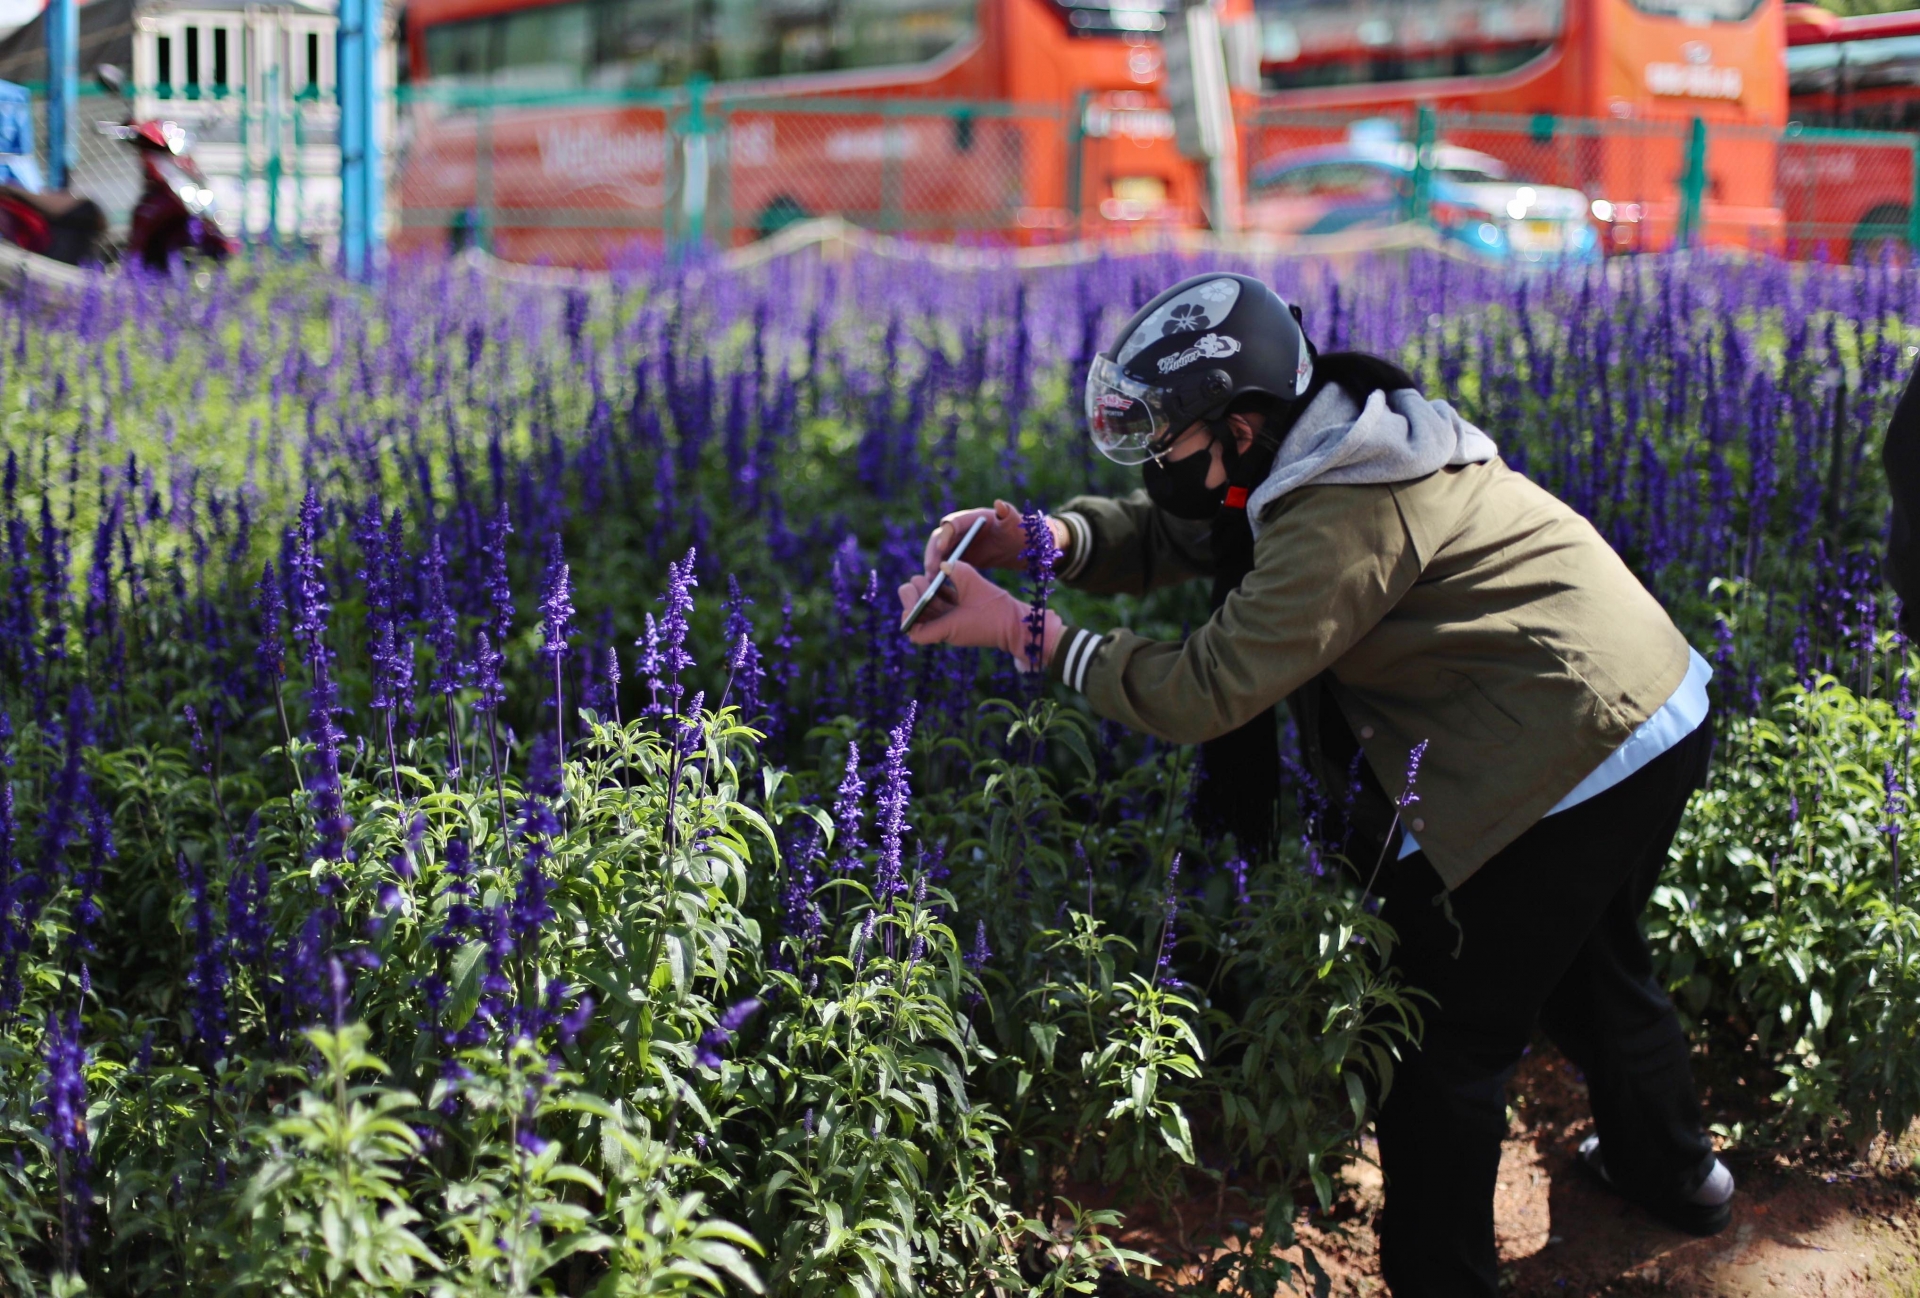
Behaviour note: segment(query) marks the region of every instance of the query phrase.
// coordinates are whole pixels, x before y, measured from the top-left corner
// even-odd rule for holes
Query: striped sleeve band
[[[1054,573],[1059,579],[1070,581],[1079,575],[1088,564],[1093,546],[1092,530],[1086,518],[1078,512],[1068,511],[1054,516],[1067,527],[1070,539],[1066,554]]]
[[[1076,691],[1084,693],[1086,673],[1096,650],[1106,637],[1080,628],[1073,628],[1063,650],[1062,682]]]

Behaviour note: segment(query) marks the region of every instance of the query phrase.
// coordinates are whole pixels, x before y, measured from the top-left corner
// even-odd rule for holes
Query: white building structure
[[[334,6],[309,0],[148,0],[134,12],[130,69],[136,119],[170,118],[189,131],[195,159],[207,175],[225,225],[256,238],[327,240],[338,230],[340,207],[338,121],[334,74],[336,18]]]
[[[128,107],[93,90],[93,71],[101,63],[118,66],[132,91],[135,120],[172,119],[188,131],[195,159],[207,174],[224,228],[255,240],[302,241],[330,249],[339,229],[340,165],[335,69],[338,0],[80,0],[79,47],[81,82],[73,187],[100,204],[122,231],[142,186],[139,162],[133,148],[95,133],[94,121],[120,118]],[[0,40],[0,79],[38,87],[46,82],[44,13]],[[378,140],[394,140],[395,4],[388,4],[376,88]],[[46,142],[43,105],[36,101],[36,145],[44,165]]]

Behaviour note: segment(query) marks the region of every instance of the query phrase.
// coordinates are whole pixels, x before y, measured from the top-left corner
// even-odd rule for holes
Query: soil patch
[[[1669,1230],[1594,1183],[1576,1163],[1576,1147],[1591,1129],[1584,1086],[1570,1065],[1549,1047],[1539,1046],[1524,1061],[1510,1094],[1511,1129],[1504,1147],[1495,1208],[1504,1292],[1518,1296],[1673,1294],[1691,1298],[1745,1298],[1749,1295],[1920,1298],[1919,1126],[1900,1147],[1863,1162],[1842,1156],[1787,1159],[1766,1150],[1742,1149],[1722,1153],[1740,1185],[1732,1227],[1704,1241]],[[1360,1164],[1346,1171],[1332,1213],[1304,1209],[1296,1225],[1300,1244],[1286,1254],[1304,1267],[1298,1290],[1328,1297],[1382,1294],[1374,1227],[1383,1198],[1379,1169]],[[1190,1241],[1212,1233],[1195,1221],[1216,1215],[1213,1202],[1132,1226],[1128,1242],[1163,1257],[1194,1256]],[[1157,1271],[1157,1282],[1198,1280],[1198,1269],[1183,1268],[1176,1278]]]

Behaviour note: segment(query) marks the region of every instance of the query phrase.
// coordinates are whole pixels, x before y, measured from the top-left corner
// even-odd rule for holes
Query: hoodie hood
[[[1360,407],[1339,384],[1330,384],[1302,411],[1282,443],[1266,480],[1248,496],[1246,514],[1255,537],[1260,533],[1260,516],[1267,506],[1293,491],[1311,484],[1346,485],[1379,484],[1419,479],[1444,467],[1486,462],[1498,458],[1497,446],[1482,430],[1462,418],[1447,401],[1431,401],[1412,388],[1372,392]]]

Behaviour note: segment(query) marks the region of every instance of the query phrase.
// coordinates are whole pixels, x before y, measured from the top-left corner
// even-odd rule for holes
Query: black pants
[[[1537,1024],[1585,1075],[1609,1176],[1641,1200],[1676,1200],[1697,1189],[1714,1167],[1710,1143],[1701,1129],[1683,1025],[1656,979],[1639,923],[1690,794],[1704,782],[1712,743],[1712,720],[1614,788],[1536,824],[1449,896],[1422,852],[1385,869],[1382,915],[1392,923],[1402,943],[1392,956],[1406,983],[1434,995],[1421,1046],[1397,1071],[1376,1120],[1387,1197],[1381,1227],[1382,1272],[1395,1298],[1419,1295],[1496,1295],[1498,1289],[1492,1201],[1506,1122],[1506,1086]]]

